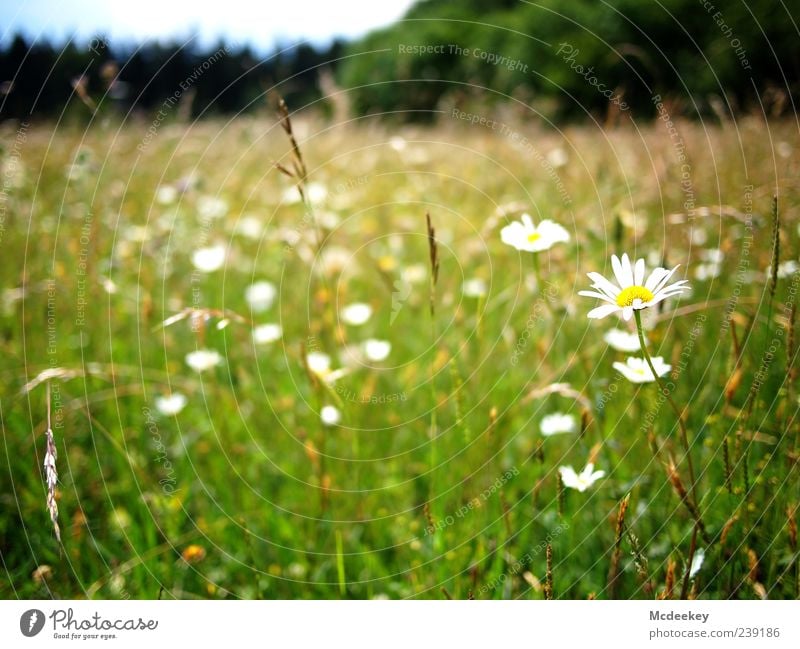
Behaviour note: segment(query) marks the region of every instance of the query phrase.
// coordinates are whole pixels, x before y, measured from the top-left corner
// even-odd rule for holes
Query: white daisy
[[[387,341],[375,339],[368,339],[363,344],[364,355],[371,361],[378,362],[385,360],[391,351],[391,343]]]
[[[676,295],[688,289],[687,280],[683,280],[667,285],[667,283],[679,266],[675,266],[671,271],[660,267],[654,269],[645,283],[645,259],[639,259],[632,265],[626,253],[620,259],[615,255],[611,256],[612,266],[619,287],[598,273],[592,271],[586,275],[595,283],[591,286],[595,291],[580,291],[579,295],[598,298],[608,303],[589,311],[588,318],[599,319],[621,310],[624,320],[630,320],[634,310],[644,309],[654,305],[669,297]]]
[[[462,291],[464,296],[473,298],[484,297],[487,293],[487,286],[485,281],[480,278],[473,278],[465,281],[462,286]]]
[[[162,414],[166,416],[172,416],[177,414],[187,405],[187,397],[180,393],[173,393],[170,395],[157,397],[155,400],[156,409]]]
[[[576,433],[578,427],[576,418],[573,415],[561,413],[553,413],[543,417],[539,426],[541,435],[547,437],[558,434],[567,433]]]
[[[187,354],[185,360],[188,366],[198,372],[201,372],[212,368],[222,363],[222,356],[216,350],[200,349]]]
[[[353,303],[342,308],[340,314],[341,319],[347,324],[354,326],[359,326],[365,324],[370,318],[372,314],[372,310],[371,306],[365,303]]]
[[[594,471],[594,464],[589,462],[580,474],[576,473],[572,467],[566,466],[559,467],[559,472],[564,486],[570,488],[583,492],[594,484],[598,479],[602,478],[605,474],[603,470]]]
[[[620,329],[615,328],[608,331],[604,336],[604,340],[609,346],[618,351],[625,352],[636,352],[641,349],[639,339],[637,333],[625,331]],[[646,338],[644,343],[647,343]]]
[[[193,265],[200,271],[208,273],[213,272],[221,268],[225,262],[226,254],[226,249],[224,245],[215,245],[208,247],[200,248],[195,251],[192,258]]]
[[[320,417],[323,424],[327,426],[333,426],[337,424],[341,421],[341,413],[335,406],[327,405],[320,410]]]
[[[521,221],[514,221],[502,228],[501,237],[502,241],[518,250],[533,252],[548,250],[557,242],[569,242],[569,234],[566,229],[551,220],[544,220],[535,226],[531,217],[528,213],[522,213]]]
[[[251,309],[255,312],[262,312],[267,310],[272,306],[277,292],[275,287],[271,282],[265,281],[258,281],[249,286],[245,292],[245,297]]]
[[[271,323],[256,326],[252,332],[252,336],[254,344],[268,344],[279,340],[282,336],[282,329],[280,325]]]
[[[617,370],[627,379],[633,383],[646,383],[655,381],[656,379],[644,358],[634,357],[628,357],[625,363],[618,362],[614,362],[613,367]],[[671,365],[664,363],[662,357],[652,357],[653,366],[659,377],[663,376],[671,370]]]

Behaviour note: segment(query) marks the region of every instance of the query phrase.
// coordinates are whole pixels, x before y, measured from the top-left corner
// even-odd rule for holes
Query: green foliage
[[[710,10],[696,0],[670,0],[660,3],[637,0],[615,0],[611,2],[543,0],[537,3],[428,0],[415,5],[403,20],[347,46],[350,57],[339,68],[340,82],[351,91],[358,112],[423,111],[403,116],[409,119],[425,119],[445,101],[458,103],[470,96],[492,103],[508,94],[532,103],[534,111],[549,100],[556,104],[555,117],[605,115],[609,101],[573,67],[581,66],[636,110],[651,115],[653,94],[680,98],[690,116],[709,112],[709,97],[722,97],[732,109],[759,107],[754,88],[760,93],[776,86],[795,94],[799,75],[795,43],[797,35],[785,9],[767,0],[744,3],[719,3]],[[527,72],[514,72],[473,55],[461,56],[451,53],[451,46],[492,53],[527,66]],[[445,53],[407,54],[398,48],[410,45],[444,45]],[[576,54],[569,65],[560,44],[568,44]]]

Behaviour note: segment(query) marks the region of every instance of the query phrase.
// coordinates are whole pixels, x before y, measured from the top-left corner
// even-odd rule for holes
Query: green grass
[[[687,473],[674,413],[658,403],[655,385],[629,385],[611,367],[624,357],[602,341],[613,320],[588,321],[587,270],[610,274],[610,254],[653,255],[692,279],[692,294],[666,304],[649,336],[652,348],[679,372],[673,397],[686,411],[703,517],[712,542],[687,594],[701,598],[797,597],[797,551],[789,522],[798,503],[798,404],[789,319],[797,275],[779,279],[771,312],[768,267],[773,253],[771,199],[780,194],[781,260],[798,259],[798,152],[778,143],[792,140],[794,124],[744,119],[735,128],[679,123],[692,185],[681,187],[682,161],[663,123],[605,132],[578,126],[561,133],[522,123],[511,126],[534,145],[526,151],[503,133],[458,123],[406,130],[403,151],[387,145],[396,132],[372,123],[333,128],[312,117],[295,120],[311,180],[327,186],[328,196],[315,212],[325,227],[324,251],[346,250],[345,264],[320,277],[312,226],[301,205],[280,202],[289,182],[270,162],[288,162],[289,145],[271,117],[163,125],[142,153],[137,150],[149,123],[101,123],[87,129],[29,126],[21,142],[13,125],[4,125],[6,206],[2,235],[2,447],[0,459],[1,597],[441,598],[544,598],[547,544],[551,546],[555,598],[653,598],[675,574],[674,598],[680,593],[694,525],[651,447],[674,454],[684,483]],[[535,288],[533,259],[501,243],[499,207],[512,204],[566,225],[573,240],[539,256],[549,300]],[[317,348],[337,360],[340,349],[370,337],[392,341],[390,358],[342,377],[332,392],[314,384],[303,365],[304,351]],[[63,551],[55,539],[44,502],[45,385],[24,392],[24,385],[51,366],[78,371],[76,377],[52,380]],[[212,318],[196,333],[186,320],[162,329],[161,321],[191,306],[229,310],[257,323],[280,322],[284,340],[255,349],[250,324],[233,321],[220,331]],[[434,323],[429,319],[427,274],[413,284],[390,323],[396,281],[419,266],[427,272],[426,211],[436,228],[440,261]],[[590,455],[607,475],[584,493],[558,489],[557,468],[564,463],[582,469]],[[545,413],[587,411],[584,434],[542,438],[537,425]],[[192,251],[215,240],[230,246],[225,269],[193,278]],[[243,292],[260,278],[278,285],[278,297],[268,313],[251,313]],[[226,357],[224,365],[198,376],[183,360],[197,345],[216,349]],[[369,302],[375,315],[359,328],[337,323],[337,308],[354,301]],[[702,248],[722,249],[721,275],[711,280],[694,278]],[[189,405],[174,418],[158,414],[153,399],[172,390],[187,394]],[[620,501],[629,493],[630,501],[621,538],[618,579],[609,589]],[[156,189],[194,176],[193,186],[170,205],[155,202]],[[221,197],[228,209],[204,228],[200,211],[205,197]],[[474,276],[488,281],[490,293],[481,300],[462,296],[461,282]],[[341,426],[322,427],[318,409],[340,400]],[[254,216],[264,229],[255,240],[236,231],[244,216]],[[551,173],[539,159],[560,147],[569,161]],[[552,383],[567,383],[580,394],[549,392]],[[438,434],[432,451],[430,433],[433,405]]]

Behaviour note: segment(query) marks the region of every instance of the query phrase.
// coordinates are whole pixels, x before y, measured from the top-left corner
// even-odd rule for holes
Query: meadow
[[[500,107],[480,113],[445,110],[430,126],[401,126],[369,118],[334,124],[311,112],[291,116],[302,163],[274,113],[183,123],[174,115],[160,123],[105,117],[84,128],[64,123],[3,123],[0,403],[3,437],[0,461],[0,596],[7,598],[796,598],[800,586],[796,524],[800,497],[796,311],[800,206],[796,122],[754,116],[723,124],[683,120],[665,106],[659,119],[604,128],[589,124],[554,128]],[[599,301],[582,296],[592,271],[613,279],[611,256],[625,253],[688,280],[689,289],[641,312],[650,352],[671,367],[661,383],[631,381],[613,365],[639,355],[632,319],[586,317]],[[519,250],[501,239],[501,229],[525,215],[563,225],[569,238],[537,253]],[[671,401],[683,417],[687,448]],[[61,542],[50,517],[55,505]],[[48,425],[57,456],[48,453]],[[48,500],[48,475],[58,483]]]

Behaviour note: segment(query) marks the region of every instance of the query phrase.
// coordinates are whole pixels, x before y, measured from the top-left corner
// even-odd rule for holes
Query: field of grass
[[[186,124],[113,121],[81,127],[3,124],[0,406],[3,440],[0,452],[0,597],[135,598],[793,598],[798,596],[797,510],[800,490],[795,310],[800,214],[797,124],[752,118],[719,126],[667,119],[610,130],[587,126],[545,128],[501,111],[482,123],[445,113],[436,127],[393,127],[366,119],[341,126],[305,114],[293,118],[307,173],[308,211],[290,178],[273,164],[292,165],[291,145],[273,115]],[[610,255],[624,253],[672,268],[692,290],[643,312],[651,353],[672,365],[669,394],[682,411],[697,481],[694,513],[689,470],[677,418],[655,383],[631,384],[611,366],[627,357],[603,341],[607,330],[631,326],[618,317],[586,319],[597,300],[578,296],[592,270],[612,278]],[[571,239],[540,253],[521,252],[501,242],[500,229],[523,212],[564,225]],[[56,456],[59,544],[48,512],[45,461],[48,389]],[[583,492],[560,482],[559,466],[581,470],[589,461],[606,474]],[[579,425],[573,433],[542,436],[542,417],[557,412],[572,414]],[[217,350],[222,363],[198,373],[185,360],[196,349]],[[426,212],[430,214],[440,267],[432,298]],[[341,320],[342,308],[366,302],[373,315],[359,326]],[[263,304],[246,298],[247,287],[264,280],[276,286],[274,302],[262,287]],[[281,339],[254,343],[254,326],[280,324]],[[183,394],[187,405],[171,416],[158,399]],[[220,269],[202,273],[194,265],[225,251]],[[321,354],[330,356],[332,374],[311,371]]]

